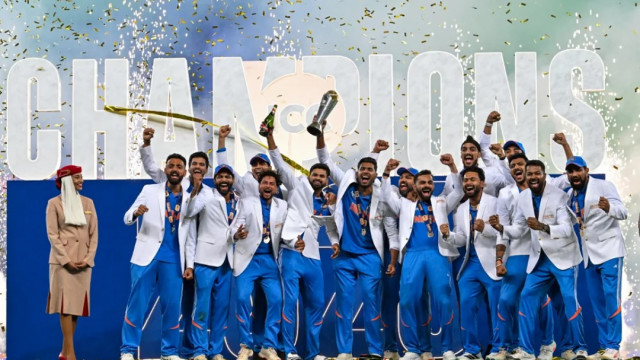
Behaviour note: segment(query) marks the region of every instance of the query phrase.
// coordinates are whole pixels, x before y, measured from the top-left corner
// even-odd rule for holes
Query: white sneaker
[[[120,360],[135,360],[133,354],[127,353],[121,353],[120,358]]]
[[[238,360],[248,360],[249,358],[253,356],[254,352],[249,348],[243,345],[241,345],[241,348],[238,354],[237,359]]]
[[[539,352],[538,360],[552,360],[553,358],[553,354],[556,348],[556,344],[553,340],[552,343],[548,345],[542,345],[540,349],[540,354]]]
[[[416,353],[412,352],[406,352],[404,356],[399,359],[402,360],[420,360],[420,355]]]
[[[423,360],[434,360],[434,357],[432,353],[427,351],[428,352],[424,352],[420,355],[420,359]]]
[[[505,349],[501,349],[497,352],[493,352],[489,354],[486,358],[488,360],[505,360],[507,355],[507,351]]]
[[[314,360],[328,360],[329,358],[323,355],[319,355],[321,354],[314,356]]]
[[[454,352],[450,350],[444,352],[442,358],[444,360],[456,360],[456,356]]]
[[[393,360],[399,360],[400,358],[400,356],[398,352],[390,351],[386,350],[385,352],[384,350],[383,357],[384,359]]]
[[[587,360],[587,358],[588,354],[586,350],[579,350],[575,353],[576,355],[575,359],[578,360]]]
[[[217,354],[213,356],[212,360],[226,360],[222,354]]]
[[[620,358],[619,350],[609,348],[605,350],[601,357],[604,360],[619,360]]]
[[[207,355],[201,354],[195,356],[191,359],[194,360],[208,360],[206,356]]]
[[[517,360],[535,360],[535,355],[527,353],[520,348],[516,348],[514,352],[508,355],[509,360],[510,359]]]
[[[483,360],[482,355],[481,353],[473,354],[468,352],[464,352],[464,353],[456,359],[461,360]]]
[[[268,360],[281,360],[277,354],[276,350],[273,348],[265,348],[263,347],[258,354],[259,357]]]
[[[287,360],[302,360],[302,359],[298,354],[294,353],[288,353],[286,357]]]
[[[353,355],[350,353],[341,353],[337,356],[336,360],[353,360]]]
[[[587,360],[600,360],[602,359],[602,355],[606,352],[605,351],[604,349],[600,349],[595,353],[587,356]]]
[[[564,360],[573,360],[576,358],[576,354],[573,350],[569,349],[562,352],[561,357]]]
[[[161,360],[183,360],[177,355],[169,355],[167,356],[161,356]]]

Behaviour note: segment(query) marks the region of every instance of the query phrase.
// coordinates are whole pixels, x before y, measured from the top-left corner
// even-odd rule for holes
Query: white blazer
[[[236,216],[231,225],[227,233],[229,241],[235,241],[235,246],[233,266],[234,275],[238,276],[246,269],[263,239],[262,238],[263,226],[262,207],[260,199],[255,197],[242,198],[238,203]],[[285,201],[277,198],[272,198],[270,209],[270,241],[275,259],[277,260],[279,256],[279,247],[283,225],[286,218],[287,210],[287,205]],[[246,239],[233,240],[233,236],[242,223],[249,234]]]
[[[131,263],[141,266],[148,266],[154,258],[160,247],[164,237],[165,225],[166,196],[165,194],[166,184],[157,184],[145,185],[133,204],[124,216],[124,222],[127,226],[136,222],[132,215],[140,205],[144,205],[149,209],[142,217],[142,225],[136,237],[136,242],[131,260]],[[183,272],[186,267],[186,253],[187,241],[196,241],[188,236],[189,232],[195,228],[195,221],[181,213],[178,228],[178,233],[181,267]],[[189,196],[184,185],[182,188],[182,202],[181,209],[186,209]]]
[[[390,178],[384,179],[383,177],[381,189],[383,200],[398,217],[399,229],[399,246],[400,252],[398,261],[401,263],[407,250],[407,245],[412,232],[414,222],[415,210],[418,203],[401,196],[392,189]],[[461,184],[459,182],[459,177],[456,176],[457,182],[452,193],[448,196],[432,196],[432,203],[436,227],[442,224],[448,224],[448,213],[457,207],[463,196]],[[443,239],[438,227],[438,247],[441,255],[454,259],[458,257],[459,253],[457,248]]]
[[[625,220],[628,214],[626,208],[622,202],[618,193],[615,187],[611,182],[591,177],[589,178],[585,195],[584,208],[584,219],[582,243],[582,247],[585,267],[587,267],[590,259],[592,263],[597,265],[612,259],[626,256],[626,251],[623,235],[619,225],[619,220]],[[610,208],[608,214],[598,207],[598,203],[601,196],[607,198],[610,204]],[[571,202],[571,195],[574,189],[569,189],[567,193],[569,197],[568,202],[568,206],[573,210]]]
[[[517,201],[520,191],[515,183],[500,190],[497,202],[497,213],[499,216],[501,223],[510,225],[513,223],[516,212],[517,205]],[[497,241],[497,245],[502,245],[506,246],[506,251],[503,260],[505,264],[509,256],[520,255],[529,255],[531,247],[531,239],[527,229],[524,235],[516,238],[510,238],[504,234]]]
[[[561,271],[577,265],[582,261],[576,235],[573,229],[573,218],[567,205],[568,195],[558,188],[547,183],[543,192],[539,212],[538,221],[550,226],[550,235],[543,231],[529,229],[526,219],[530,217],[535,217],[531,189],[526,189],[518,195],[516,212],[512,225],[504,225],[503,236],[511,239],[524,236],[528,231],[531,239],[527,273],[531,272],[537,263],[542,249],[554,265]]]
[[[486,223],[482,232],[474,231],[474,246],[482,267],[487,275],[494,280],[500,280],[501,278],[497,276],[495,263],[496,259],[496,244],[497,240],[500,236],[499,232],[489,225],[489,216],[496,214],[497,198],[483,192],[478,208],[476,219],[481,219]],[[470,224],[471,216],[469,208],[469,200],[465,200],[458,208],[455,215],[455,228],[453,233],[445,240],[452,243],[457,247],[466,246],[466,251],[465,256],[457,278],[459,279],[469,259],[470,240]]]
[[[187,267],[193,267],[194,263],[216,267],[221,266],[227,258],[230,265],[233,266],[233,242],[228,238],[227,233],[230,227],[228,220],[227,207],[225,198],[215,189],[203,184],[203,186],[199,194],[190,201],[186,211],[187,217],[193,217],[198,216],[198,224],[197,235],[191,234],[189,236],[196,236],[195,249],[187,248]]]
[[[286,180],[290,185],[288,193],[288,210],[282,233],[283,247],[294,250],[298,235],[303,234],[302,240],[304,241],[305,245],[302,255],[309,258],[320,260],[318,234],[321,227],[325,225],[331,244],[335,244],[339,243],[339,237],[333,216],[319,216],[313,215],[313,210],[314,192],[307,177],[303,176],[296,177],[288,164],[284,162],[278,149],[268,151],[273,162],[274,166],[278,171],[283,182]]]
[[[393,213],[384,202],[381,202],[380,183],[377,179],[373,186],[369,216],[369,227],[374,245],[381,259],[384,259],[384,247],[383,232],[386,231],[389,241],[389,249],[399,250],[397,221]],[[319,161],[329,166],[331,172],[331,176],[335,183],[339,186],[336,201],[336,208],[334,214],[335,223],[340,240],[344,230],[344,218],[342,200],[349,186],[356,182],[356,173],[352,168],[345,173],[334,163],[326,147],[321,149],[317,149]]]

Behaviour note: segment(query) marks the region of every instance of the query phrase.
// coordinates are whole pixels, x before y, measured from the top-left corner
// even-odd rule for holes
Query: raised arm
[[[326,147],[324,137],[324,125],[323,127],[323,131],[320,136],[316,136],[317,142],[316,146],[318,159],[319,162],[327,165],[330,169],[331,177],[334,182],[339,186],[343,178],[345,173],[337,166],[331,158],[331,156]]]
[[[276,145],[275,140],[273,136],[273,129],[270,129],[267,138],[269,156],[273,162],[275,168],[278,172],[280,176],[282,183],[284,184],[288,191],[292,191],[295,187],[297,183],[296,178],[294,172],[288,164],[284,161],[280,152]]]
[[[218,148],[216,152],[216,160],[219,165],[225,165],[232,166],[228,160],[226,148],[226,137],[231,133],[231,127],[228,125],[224,125],[220,127],[218,135]],[[234,183],[233,185],[235,190],[239,195],[243,195],[245,189],[243,180],[241,175],[234,170]]]
[[[145,128],[143,131],[143,143],[139,150],[140,152],[142,163],[144,170],[152,179],[156,183],[163,183],[167,181],[166,175],[162,169],[158,166],[153,157],[151,146],[151,140],[154,136],[155,130],[152,128]]]
[[[571,148],[568,142],[564,133],[560,132],[559,133],[555,133],[553,137],[553,141],[562,146],[566,159],[573,157],[572,149]]]
[[[443,190],[443,194],[446,199],[446,210],[447,214],[455,210],[459,206],[460,202],[464,196],[464,194],[460,177],[452,155],[450,154],[443,154],[440,158],[440,162],[444,165],[448,166],[450,170],[450,173],[447,178],[450,182],[451,188],[452,186],[451,192],[445,195]]]
[[[382,179],[380,191],[382,201],[386,203],[389,209],[395,216],[399,215],[401,207],[401,198],[400,194],[396,193],[392,188],[390,177],[390,172],[396,169],[399,165],[399,161],[395,159],[389,159],[385,168],[382,175]]]
[[[501,118],[500,114],[496,111],[492,111],[487,117],[483,132],[481,134],[479,140],[481,155],[482,160],[486,166],[500,166],[500,161],[494,154],[490,149],[491,141],[492,127],[494,123],[498,122]]]

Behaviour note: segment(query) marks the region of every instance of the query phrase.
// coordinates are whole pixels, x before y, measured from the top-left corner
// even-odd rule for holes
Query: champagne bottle
[[[263,121],[260,126],[259,133],[261,136],[266,137],[271,129],[273,129],[274,125],[275,114],[277,109],[277,105],[275,103],[271,111],[266,117]]]

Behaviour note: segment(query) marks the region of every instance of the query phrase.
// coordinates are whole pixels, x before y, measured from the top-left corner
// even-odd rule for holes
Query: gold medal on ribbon
[[[270,237],[268,236],[266,236],[263,238],[263,242],[267,244],[270,243]]]
[[[365,236],[366,236],[366,229],[363,228],[362,231],[362,235]]]

